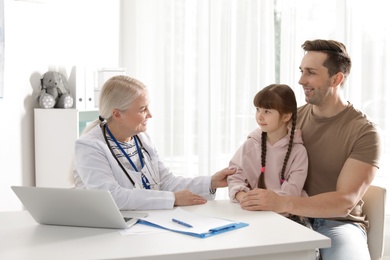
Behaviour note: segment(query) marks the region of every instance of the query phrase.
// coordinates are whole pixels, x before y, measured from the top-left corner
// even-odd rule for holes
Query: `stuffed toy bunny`
[[[58,72],[52,71],[48,71],[42,76],[41,81],[41,91],[38,97],[38,101],[41,108],[71,108],[73,105],[73,99],[69,91],[68,83],[64,75]]]

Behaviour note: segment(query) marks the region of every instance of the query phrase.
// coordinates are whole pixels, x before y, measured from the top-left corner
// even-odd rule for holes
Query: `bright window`
[[[390,188],[389,179],[385,173],[390,171],[390,114],[390,92],[388,87],[390,82],[390,49],[389,16],[386,12],[385,1],[334,0],[324,1],[298,0],[210,0],[206,1],[182,0],[133,0],[132,13],[126,13],[127,18],[136,21],[132,26],[133,47],[125,50],[124,56],[131,57],[125,67],[133,67],[134,75],[149,86],[151,94],[153,116],[149,129],[160,153],[166,163],[175,173],[188,176],[207,175],[227,166],[231,156],[256,126],[252,101],[256,92],[267,85],[277,82],[288,84],[294,89],[300,103],[304,103],[303,93],[298,83],[300,74],[299,67],[303,52],[300,46],[305,40],[318,38],[339,40],[345,44],[352,58],[352,71],[345,87],[345,96],[357,108],[367,113],[383,130],[384,151],[383,164],[375,181]],[[226,198],[227,192],[219,191],[218,196]]]

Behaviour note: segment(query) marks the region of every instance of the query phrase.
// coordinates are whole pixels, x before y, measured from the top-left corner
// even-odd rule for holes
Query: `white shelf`
[[[51,109],[35,108],[34,113],[35,145],[35,168],[36,186],[47,187],[62,187],[67,188],[74,186],[72,173],[74,150],[74,144],[88,123],[98,119],[99,112],[95,110],[61,109]]]

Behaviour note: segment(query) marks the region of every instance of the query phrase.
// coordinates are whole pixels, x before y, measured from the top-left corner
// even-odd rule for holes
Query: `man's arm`
[[[377,167],[354,159],[349,158],[344,164],[338,179],[337,184],[336,191],[324,193],[309,197],[302,197],[280,196],[269,190],[256,189],[249,192],[241,199],[241,207],[247,210],[269,210],[281,213],[289,213],[302,216],[320,218],[345,217],[351,211],[367,190],[376,174]]]

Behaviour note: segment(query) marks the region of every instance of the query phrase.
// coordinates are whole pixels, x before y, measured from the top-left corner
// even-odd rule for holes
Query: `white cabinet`
[[[36,186],[51,187],[62,187],[66,188],[74,186],[72,172],[74,152],[74,143],[82,132],[88,123],[98,119],[99,114],[98,110],[59,109],[50,109],[36,108],[34,111],[35,149],[35,168]]]

